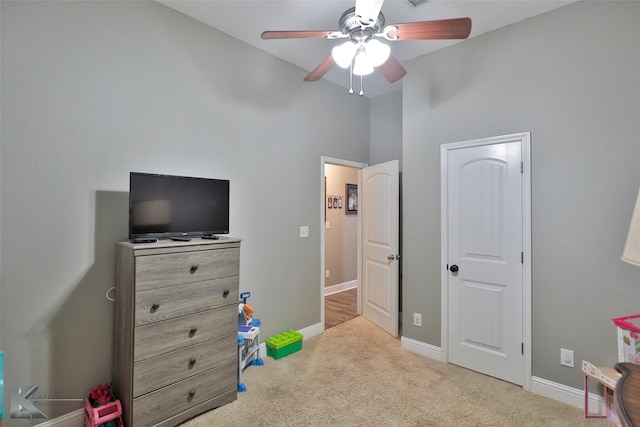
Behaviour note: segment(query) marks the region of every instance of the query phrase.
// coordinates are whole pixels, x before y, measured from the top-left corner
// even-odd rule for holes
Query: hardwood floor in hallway
[[[325,329],[328,329],[353,318],[357,316],[357,289],[353,288],[348,290],[329,295],[325,297]]]

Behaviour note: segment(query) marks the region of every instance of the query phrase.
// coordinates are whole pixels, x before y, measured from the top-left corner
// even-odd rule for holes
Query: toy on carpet
[[[247,300],[250,296],[250,292],[245,292],[240,294],[241,301],[238,307],[238,373],[237,392],[246,392],[247,389],[242,380],[242,373],[245,368],[249,366],[263,366],[264,362],[260,355],[259,330],[261,323],[260,319],[253,317],[253,309],[247,304]]]
[[[112,395],[109,383],[103,385],[99,385],[95,388],[90,388],[90,392],[89,396],[85,398],[84,407],[84,427],[123,427],[122,417],[122,409],[121,402]]]

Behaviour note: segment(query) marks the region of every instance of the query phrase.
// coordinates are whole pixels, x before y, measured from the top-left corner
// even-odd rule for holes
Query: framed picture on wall
[[[346,184],[346,209],[345,213],[349,215],[350,214],[357,214],[358,207],[358,203],[357,184]]]
[[[327,204],[329,209],[332,209],[333,207],[333,197],[329,196],[327,200]]]

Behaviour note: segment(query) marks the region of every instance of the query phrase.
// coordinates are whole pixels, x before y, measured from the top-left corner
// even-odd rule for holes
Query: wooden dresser
[[[240,240],[222,237],[218,240],[193,239],[188,242],[161,241],[156,243],[138,244],[119,242],[116,246],[116,274],[113,358],[113,388],[115,396],[120,399],[123,407],[123,420],[126,427],[174,426],[201,413],[233,401],[237,398],[237,327],[238,321]]]

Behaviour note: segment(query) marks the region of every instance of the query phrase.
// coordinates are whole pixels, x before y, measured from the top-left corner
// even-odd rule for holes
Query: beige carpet
[[[598,419],[584,419],[582,410],[544,397],[523,391],[520,387],[461,368],[422,357],[401,349],[400,342],[375,326],[363,317],[357,317],[328,330],[322,335],[304,341],[301,351],[277,360],[264,356],[265,365],[261,367],[248,367],[244,372],[243,380],[248,389],[246,393],[239,393],[237,401],[204,414],[185,423],[183,427],[226,426],[511,426],[567,426],[612,427],[613,423]]]

